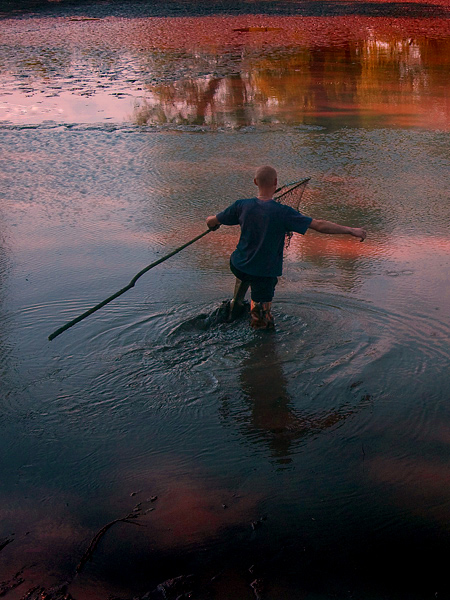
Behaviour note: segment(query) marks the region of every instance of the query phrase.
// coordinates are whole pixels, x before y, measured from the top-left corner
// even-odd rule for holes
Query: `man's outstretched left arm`
[[[313,219],[309,227],[310,228],[320,233],[329,234],[347,234],[359,238],[361,242],[365,239],[367,235],[367,231],[363,228],[358,228],[350,227],[331,222],[330,221]]]

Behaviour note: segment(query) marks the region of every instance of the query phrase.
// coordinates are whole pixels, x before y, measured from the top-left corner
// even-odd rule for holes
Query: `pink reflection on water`
[[[80,523],[93,508],[76,496],[58,493],[57,499],[52,489],[40,489],[36,495],[39,501],[24,503],[22,498],[14,504],[12,500],[0,510],[0,518],[11,523],[13,542],[4,549],[0,557],[1,580],[6,581],[23,569],[24,584],[7,596],[17,600],[34,585],[49,587],[67,581],[74,596],[88,600],[105,599],[110,591],[118,594],[111,581],[102,580],[102,560],[120,561],[120,554],[129,542],[143,554],[156,555],[164,550],[174,551],[179,548],[208,542],[221,536],[227,528],[236,526],[251,530],[251,521],[260,517],[257,507],[261,498],[258,494],[245,491],[236,492],[222,486],[219,482],[199,477],[197,472],[191,476],[170,465],[167,471],[152,471],[149,478],[156,482],[150,489],[142,489],[130,495],[128,487],[121,500],[105,511],[104,517],[97,517],[98,525],[92,529]],[[107,532],[83,571],[74,579],[75,569],[92,538],[103,525],[130,512],[134,504],[145,506],[138,520],[141,528],[119,523]],[[145,488],[145,482],[140,472],[138,484]],[[160,490],[153,503],[150,499],[155,489]],[[128,486],[131,472],[127,472],[124,481]],[[123,592],[124,598],[129,596],[129,590]]]
[[[386,237],[382,240],[378,239],[371,240],[370,236],[362,243],[356,239],[346,236],[326,236],[310,231],[304,237],[294,236],[291,242],[292,252],[304,259],[328,256],[347,259],[356,259],[360,257],[374,257],[379,256],[400,262],[409,260],[420,263],[426,256],[434,256],[439,253],[446,257],[450,254],[450,240],[442,237],[424,236],[415,237],[398,236]]]
[[[224,528],[234,525],[247,524],[249,528],[251,520],[260,516],[255,512],[259,498],[254,494],[234,495],[228,490],[212,487],[205,482],[197,481],[186,476],[182,476],[171,482],[158,508],[157,518],[151,523],[157,543],[163,546],[170,547],[200,542],[212,537],[216,537]]]
[[[0,97],[0,120],[10,121],[18,124],[25,123],[44,123],[48,121],[54,121],[60,123],[94,123],[113,120],[120,122],[130,120],[126,118],[132,114],[134,103],[131,94],[115,96],[110,92],[97,91],[88,98],[68,92],[61,92],[57,95],[49,98],[45,92],[36,91],[31,94],[25,94],[14,91]]]
[[[60,490],[35,488],[33,498],[10,497],[0,510],[0,519],[10,524],[11,537],[14,542],[4,548],[0,556],[0,581],[6,581],[14,577],[17,572],[22,571],[24,583],[8,594],[8,598],[19,599],[34,585],[49,586],[60,584],[62,580],[71,576],[79,552],[91,532],[80,523],[75,514],[83,503],[78,496]]]
[[[372,478],[388,487],[392,496],[392,501],[414,515],[439,523],[443,528],[448,529],[448,512],[450,505],[450,469],[448,465],[438,464],[433,460],[418,459],[414,456],[410,459],[385,456],[380,456],[368,462],[369,473]]]

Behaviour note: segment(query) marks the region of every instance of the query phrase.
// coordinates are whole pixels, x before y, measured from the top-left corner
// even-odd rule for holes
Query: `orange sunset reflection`
[[[394,19],[355,16],[317,17],[243,15],[239,16],[118,18],[110,17],[86,22],[61,18],[50,20],[38,17],[33,31],[24,32],[20,21],[6,19],[3,40],[7,52],[0,64],[0,83],[7,93],[0,96],[0,117],[15,122],[53,120],[59,122],[99,122],[104,120],[131,121],[138,125],[189,125],[232,128],[258,125],[289,124],[321,125],[333,118],[335,125],[418,127],[448,130],[450,121],[450,102],[447,79],[450,57],[450,27],[448,19],[398,17]],[[52,30],[52,50],[48,52],[45,31],[50,24],[57,24]]]
[[[328,43],[311,47],[301,44],[266,51],[263,56],[249,50],[234,60],[234,73],[191,76],[172,82],[165,82],[147,86],[148,93],[135,109],[134,118],[137,124],[166,123],[201,125],[216,127],[238,127],[265,124],[322,124],[331,117],[338,123],[347,123],[354,126],[369,126],[382,121],[384,125],[408,127],[413,126],[447,130],[450,122],[450,101],[447,87],[443,81],[442,56],[450,56],[450,40],[430,40],[423,38],[378,37],[377,32],[370,32],[370,38],[359,40],[349,40],[340,47]],[[203,54],[204,62],[224,62],[217,54]]]

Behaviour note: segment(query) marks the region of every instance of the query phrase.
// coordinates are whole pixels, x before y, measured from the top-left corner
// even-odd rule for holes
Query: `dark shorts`
[[[278,281],[278,277],[270,277],[256,276],[245,273],[235,268],[230,259],[230,268],[232,272],[239,280],[247,282],[250,284],[251,292],[251,299],[255,302],[271,302],[273,298],[275,287]]]

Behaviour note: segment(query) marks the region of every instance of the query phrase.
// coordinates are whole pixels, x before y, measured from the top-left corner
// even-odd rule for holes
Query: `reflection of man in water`
[[[239,280],[250,283],[251,293],[251,326],[257,329],[274,327],[271,311],[271,305],[278,278],[282,273],[283,251],[286,233],[293,232],[305,234],[309,227],[321,233],[353,235],[363,241],[367,235],[365,229],[349,227],[323,220],[313,219],[302,214],[290,207],[277,202],[272,198],[277,188],[277,173],[273,167],[265,166],[257,170],[254,181],[258,188],[258,197],[239,200],[215,216],[209,216],[206,221],[209,228],[216,228],[222,225],[241,225],[241,234],[237,247],[230,259],[230,269]]]
[[[293,440],[303,435],[308,430],[293,411],[287,388],[287,381],[278,357],[275,341],[271,335],[263,343],[251,348],[249,355],[243,362],[240,378],[242,389],[248,399],[251,412],[248,427],[255,438],[265,440],[269,447],[271,455],[281,463],[290,463],[291,445]]]
[[[357,410],[349,407],[333,408],[320,414],[302,415],[295,410],[294,400],[288,392],[288,381],[283,371],[283,366],[279,356],[275,336],[269,335],[252,347],[243,363],[240,378],[242,389],[249,402],[250,413],[246,428],[250,438],[257,442],[264,442],[269,447],[271,456],[280,464],[286,464],[291,462],[291,457],[296,443],[312,434],[320,432],[332,427],[352,414]]]

